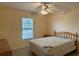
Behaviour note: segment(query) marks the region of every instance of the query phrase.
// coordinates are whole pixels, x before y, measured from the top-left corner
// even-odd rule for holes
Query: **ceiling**
[[[39,2],[0,2],[0,6],[7,6],[13,8],[15,8],[21,10],[34,12],[36,13],[37,12],[41,10],[38,8],[36,8],[42,4]],[[46,2],[49,4],[55,4],[60,5],[64,7],[65,6],[69,8],[71,8],[75,6],[79,6],[79,2]]]

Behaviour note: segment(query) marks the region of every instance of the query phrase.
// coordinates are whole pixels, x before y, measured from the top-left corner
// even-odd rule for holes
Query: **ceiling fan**
[[[41,2],[41,5],[37,7],[40,8],[39,14],[45,15],[49,14],[53,14],[57,12],[66,11],[68,12],[70,9],[69,7],[59,4],[50,2]]]

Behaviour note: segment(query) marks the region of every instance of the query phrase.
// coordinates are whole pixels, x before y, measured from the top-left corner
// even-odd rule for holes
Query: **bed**
[[[76,46],[78,45],[77,42],[77,33],[75,34],[68,32],[54,32],[54,34],[50,37],[46,37],[42,38],[34,39],[30,41],[30,46],[31,50],[35,55],[42,56],[62,56],[67,54],[75,50],[77,50],[78,47]]]

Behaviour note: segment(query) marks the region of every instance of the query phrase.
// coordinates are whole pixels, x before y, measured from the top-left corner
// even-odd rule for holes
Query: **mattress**
[[[41,38],[32,40],[30,41],[30,45],[32,52],[33,52],[37,55],[58,55],[56,56],[60,55],[64,55],[70,52],[71,51],[75,50],[76,49],[75,45],[74,40],[67,39],[58,37],[44,37],[46,38]]]

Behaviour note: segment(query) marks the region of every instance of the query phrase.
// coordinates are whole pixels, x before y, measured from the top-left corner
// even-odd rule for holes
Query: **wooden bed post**
[[[56,36],[56,31],[54,31],[54,36]]]
[[[76,42],[75,40],[76,48],[77,53],[78,51],[78,35],[76,31]]]

